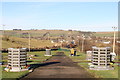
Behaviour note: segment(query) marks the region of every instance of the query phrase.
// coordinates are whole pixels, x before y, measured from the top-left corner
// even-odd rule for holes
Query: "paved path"
[[[79,66],[75,63],[68,57],[66,55],[65,56],[63,52],[57,52],[59,53],[55,53],[57,54],[55,55],[48,60],[43,63],[42,65],[40,64],[38,64],[34,65],[38,67],[34,70],[34,71],[23,78],[22,79],[22,80],[26,80],[28,78],[91,78],[93,77],[89,74],[88,73],[85,69]]]

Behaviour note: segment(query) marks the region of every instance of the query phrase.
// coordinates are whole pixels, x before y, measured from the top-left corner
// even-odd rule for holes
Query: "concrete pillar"
[[[45,56],[52,56],[51,53],[51,49],[46,49]]]

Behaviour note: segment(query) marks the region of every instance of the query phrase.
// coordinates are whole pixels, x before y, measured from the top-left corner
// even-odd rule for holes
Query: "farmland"
[[[59,47],[60,43],[51,43],[51,40],[55,40],[56,38],[56,40],[64,38],[67,38],[67,36],[76,36],[82,34],[81,32],[75,31],[71,31],[55,30],[26,30],[18,31],[6,30],[8,31],[4,31],[3,35],[0,36],[2,39],[2,48],[18,47],[24,47],[28,48],[28,46],[29,38],[28,40],[29,35],[27,34],[24,35],[24,33],[29,33],[31,38],[30,41],[31,39],[31,48],[39,48],[43,47],[42,48],[46,46],[51,46],[58,45]]]
[[[51,46],[55,45],[55,43],[51,43],[51,40],[58,39],[64,39],[68,40],[73,38],[69,38],[72,37],[74,38],[72,39],[76,39],[75,37],[79,35],[79,36],[83,34],[86,36],[90,36],[90,37],[94,36],[99,37],[105,37],[106,35],[106,37],[110,36],[108,37],[113,37],[113,32],[86,32],[76,31],[72,31],[56,30],[26,30],[18,31],[6,30],[8,31],[4,31],[3,36],[2,35],[0,36],[2,39],[2,48],[17,47],[28,47],[28,41],[29,41],[28,39],[29,35],[27,34],[24,35],[24,33],[29,33],[31,36],[31,48],[35,48],[33,47],[37,48],[40,47]],[[59,45],[60,45],[60,43],[56,44]],[[118,34],[119,33],[115,34],[118,35]]]
[[[95,36],[102,37],[106,36],[107,37],[113,37],[114,36],[113,32],[98,32],[94,34]],[[116,32],[116,37],[118,37],[118,32]]]
[[[30,35],[30,48],[42,48],[56,46],[60,46],[64,47],[71,44],[71,43],[73,40],[76,44],[78,49],[81,49],[82,48],[81,44],[82,45],[83,36],[85,37],[84,50],[84,51],[91,50],[92,46],[98,46],[96,45],[103,46],[107,46],[112,47],[113,37],[113,32],[87,32],[71,30],[66,31],[64,30],[26,30],[16,31],[10,30],[6,30],[5,32],[4,30],[4,35],[1,34],[0,36],[2,39],[2,44],[1,43],[0,45],[2,45],[2,50],[3,49],[11,48],[11,47],[15,48],[18,47],[22,47],[29,48],[29,33]],[[120,44],[119,43],[117,44],[116,42],[116,53],[119,54],[119,50],[118,49]],[[118,32],[116,32],[116,39],[118,42]],[[110,41],[110,44],[104,44],[102,43],[106,41],[106,42]],[[28,34],[25,34],[26,33]]]
[[[29,40],[26,38],[12,37],[11,36],[7,38],[9,39],[7,40],[6,41],[6,37],[3,37],[2,44],[2,48],[6,48],[15,47],[24,47],[28,48],[28,44]],[[37,47],[35,48],[40,47],[50,46],[55,45],[53,44],[48,40],[43,40],[31,39],[31,48]]]

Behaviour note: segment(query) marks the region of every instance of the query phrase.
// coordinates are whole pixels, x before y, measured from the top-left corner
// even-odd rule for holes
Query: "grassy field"
[[[23,37],[27,36],[28,38],[28,35],[22,35],[22,33],[27,33],[27,32],[31,34],[31,37],[41,37],[46,33],[48,32],[49,34],[49,36],[58,36],[62,35],[75,34],[73,35],[80,33],[78,31],[74,31],[70,32],[72,31],[58,30],[26,30],[18,31],[6,30],[4,34],[7,35],[17,37]],[[48,36],[47,34],[46,36]]]
[[[79,65],[84,68],[91,74],[95,76],[97,78],[118,78],[118,71],[119,69],[117,65],[115,64],[114,63],[114,68],[116,69],[113,70],[104,70],[100,71],[94,70],[90,70],[88,67],[88,61],[86,59],[86,54],[85,53],[77,52],[77,55],[79,56],[69,56],[70,54],[70,52],[69,51],[65,51],[65,54],[70,57],[74,62],[78,62],[78,66]]]
[[[32,61],[31,59],[26,60],[29,61],[27,64],[34,64],[39,63],[46,60],[47,59],[51,57],[49,56],[44,56],[45,52],[46,51],[43,51],[39,52],[28,52],[29,55],[37,55],[37,57],[33,57]],[[51,54],[53,55],[58,51],[52,51]]]
[[[2,66],[0,64],[0,80],[2,79]]]
[[[97,32],[93,34],[96,36],[101,37],[107,36],[105,37],[113,37],[114,36],[113,32]],[[116,37],[118,37],[118,32],[116,32]]]
[[[69,36],[73,36],[82,35],[82,32],[78,31],[72,31],[58,30],[28,30],[16,31],[10,30],[6,30],[5,29],[4,34],[0,34],[0,38],[3,38],[2,43],[2,48],[17,47],[28,47],[28,39],[22,38],[23,37],[28,37],[28,34],[23,35],[23,33],[29,33],[31,36],[31,47],[35,48],[34,47],[38,48],[36,47],[41,47],[55,45],[55,44],[50,42],[50,40],[44,40],[32,39],[35,38],[48,38],[48,37],[53,39],[57,38],[61,38],[61,36],[65,36],[63,37],[65,38]],[[88,35],[92,33],[83,32],[85,33],[83,34],[88,34]],[[6,35],[9,39],[10,40],[5,39]]]
[[[91,35],[89,34],[93,34],[90,36],[99,36],[100,37],[106,36],[113,37],[113,32],[93,32],[95,33],[91,32],[87,32],[73,31],[57,30],[25,30],[19,31],[7,30],[4,32],[4,36],[2,37],[1,33],[0,35],[0,39],[1,38],[3,38],[2,42],[2,44],[1,43],[0,46],[2,45],[2,49],[3,48],[18,47],[24,47],[28,48],[28,44],[29,40],[25,38],[21,38],[24,37],[28,37],[28,35],[23,35],[23,33],[30,33],[31,35],[31,37],[40,37],[44,38],[45,37],[47,38],[48,36],[53,39],[58,38],[60,38],[60,36],[64,36],[65,39],[67,36],[74,36],[74,37],[79,35],[86,34],[88,36],[89,36]],[[55,45],[55,43],[51,43],[51,41],[49,40],[40,40],[31,38],[31,48],[39,48],[43,47],[42,48],[46,46],[51,46]],[[10,39],[8,40],[4,39],[7,37],[6,36]],[[118,32],[116,32],[116,37],[118,34]],[[49,33],[49,35],[47,34],[45,33]],[[44,35],[46,34],[46,36],[42,36]]]
[[[16,80],[16,79],[21,77],[26,74],[30,72],[26,71],[18,72],[10,72],[2,71],[2,76],[3,80],[5,79],[9,79]]]
[[[45,33],[49,32],[49,36],[54,36],[67,35],[72,35],[70,34],[75,35],[76,35],[80,34],[78,35],[83,34],[87,34],[85,32],[79,31],[72,31],[58,30],[29,30],[15,31],[11,30],[7,30],[3,33],[6,35],[17,37],[23,37],[27,36],[28,38],[28,35],[22,35],[22,33],[27,33],[27,32],[31,34],[31,37],[42,37]],[[105,36],[110,36],[108,37],[113,36],[113,32],[91,32],[93,35],[102,37]],[[118,31],[116,31],[116,37],[118,35]],[[91,33],[87,33],[88,35]]]
[[[26,53],[29,55],[27,56],[32,55],[37,55],[37,57],[32,57],[32,59],[29,59],[29,56],[27,61],[29,62],[27,62],[28,66],[30,64],[35,64],[39,63],[39,64],[49,58],[51,57],[49,56],[44,56],[45,52],[46,51],[42,51],[38,52],[30,52]],[[7,72],[3,70],[5,67],[5,65],[2,65],[2,78],[15,78],[15,79],[20,77],[30,72],[27,71],[17,72]],[[2,53],[3,59],[2,61],[7,61],[7,54],[9,53]],[[51,51],[51,54],[54,55],[56,55],[54,54],[58,51]]]
[[[15,47],[24,47],[28,48],[29,47],[28,44],[29,40],[25,38],[13,37],[11,37],[10,35],[9,40],[3,40],[7,38],[3,37],[2,44],[2,48],[6,48]],[[52,46],[56,44],[50,42],[50,40],[43,40],[31,39],[31,48],[42,48],[46,46]]]

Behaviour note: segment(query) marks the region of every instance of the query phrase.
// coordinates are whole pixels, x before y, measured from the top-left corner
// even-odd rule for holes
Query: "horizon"
[[[33,31],[46,30],[50,31],[49,30],[51,31],[53,30],[64,31],[69,31],[70,30],[75,31],[88,32],[115,32],[113,31],[83,31],[79,30],[67,29],[66,30],[60,29],[28,29],[24,30],[26,29],[22,29],[19,31]],[[16,30],[10,29],[12,30],[0,30],[1,31],[18,31],[20,30]],[[114,31],[116,32],[120,32],[120,31]],[[20,29],[19,27],[18,29]]]

